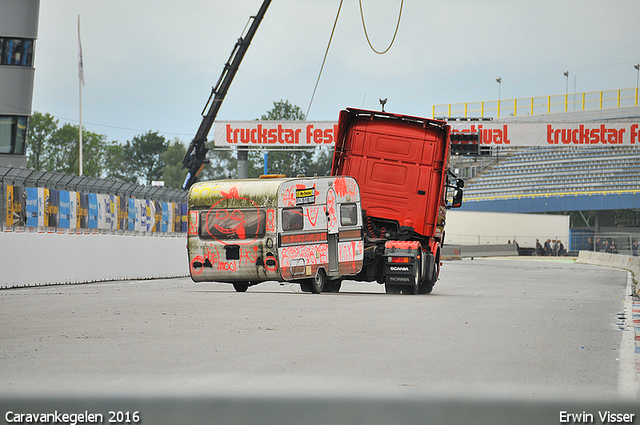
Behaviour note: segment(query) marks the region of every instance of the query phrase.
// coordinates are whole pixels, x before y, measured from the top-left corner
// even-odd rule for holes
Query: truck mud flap
[[[390,285],[406,285],[408,286],[413,285],[413,276],[407,275],[387,275],[385,278],[385,284]]]
[[[427,282],[431,281],[434,274],[436,265],[435,264],[435,256],[431,252],[427,252],[424,257],[426,262],[424,273],[421,277],[421,284]]]
[[[385,264],[384,270],[385,274],[385,283],[392,285],[413,285],[416,271],[414,263],[407,263],[405,264]]]

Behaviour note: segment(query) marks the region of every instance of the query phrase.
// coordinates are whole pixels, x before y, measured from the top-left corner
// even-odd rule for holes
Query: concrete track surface
[[[446,262],[432,295],[386,295],[381,284],[346,281],[340,293],[315,295],[301,292],[298,285],[269,282],[252,287],[245,293],[236,293],[231,285],[215,283],[195,284],[189,278],[0,290],[0,412],[63,410],[82,412],[96,408],[106,416],[108,410],[136,409],[145,423],[313,423],[415,423],[416,418],[433,424],[472,420],[477,423],[560,423],[561,412],[593,414],[598,424],[598,412],[638,413],[638,388],[626,272],[565,261],[538,261],[530,259],[479,259]]]

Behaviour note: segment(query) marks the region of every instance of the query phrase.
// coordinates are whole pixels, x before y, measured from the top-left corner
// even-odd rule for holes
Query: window
[[[29,67],[33,67],[33,53],[34,41],[30,39],[14,38],[2,38],[0,41],[0,65],[12,65]]]
[[[303,230],[303,212],[302,208],[289,208],[282,210],[282,223],[283,231],[299,230]]]
[[[0,154],[15,154],[24,155],[26,146],[27,121],[27,117],[23,116],[0,116]]]
[[[12,117],[0,117],[0,154],[2,153],[6,154],[11,153],[12,149],[12,122],[11,124]]]
[[[16,121],[15,140],[13,148],[13,153],[21,155],[25,155],[26,151],[27,125],[27,117],[21,116],[23,117],[16,117]]]
[[[212,210],[207,213],[200,213],[200,237],[204,239],[231,240],[246,240],[250,241],[254,239],[264,237],[266,224],[266,212],[257,208],[250,209],[224,209]]]
[[[340,220],[342,226],[353,226],[357,225],[358,221],[357,214],[357,206],[354,202],[349,204],[340,204]]]

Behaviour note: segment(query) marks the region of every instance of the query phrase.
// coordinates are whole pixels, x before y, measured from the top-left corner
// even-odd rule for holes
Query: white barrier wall
[[[580,251],[578,256],[577,263],[591,264],[604,266],[623,269],[632,273],[635,286],[634,292],[640,297],[640,257],[629,256],[625,255],[602,253],[603,252]]]
[[[518,256],[518,250],[515,244],[501,244],[497,245],[445,245],[441,252],[441,259],[455,259],[468,258],[495,257]]]
[[[189,276],[186,237],[141,236],[85,234],[13,233],[0,233],[0,288],[71,283],[82,283],[125,279],[129,280]]]
[[[469,211],[449,210],[447,214],[445,244],[452,245],[489,245],[506,244],[510,241],[517,241],[520,247],[535,248],[537,238],[542,245],[547,239],[554,240],[560,240],[564,242],[565,248],[569,249],[569,216],[556,215]]]

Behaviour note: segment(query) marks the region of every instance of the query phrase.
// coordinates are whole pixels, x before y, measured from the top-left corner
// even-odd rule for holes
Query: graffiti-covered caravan
[[[243,292],[250,286],[266,281],[292,281],[300,284],[304,292],[338,291],[343,277],[357,274],[362,269],[363,254],[362,221],[359,187],[352,177],[317,177],[211,181],[196,183],[189,189],[188,248],[191,276],[194,281],[211,281],[232,283],[237,291]]]

